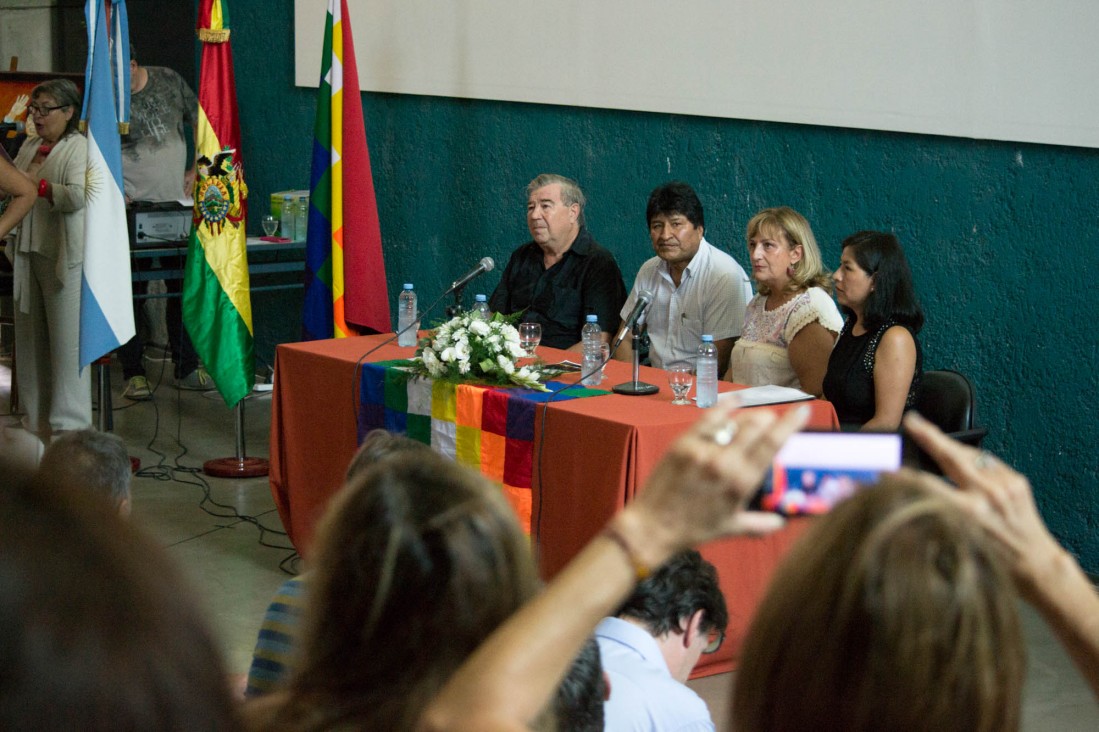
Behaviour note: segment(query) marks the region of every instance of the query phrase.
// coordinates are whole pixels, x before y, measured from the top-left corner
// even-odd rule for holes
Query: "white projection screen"
[[[835,3],[783,0],[383,0],[349,0],[361,89],[369,91],[499,100],[797,123],[1099,148],[1099,3],[1095,0],[841,0]],[[317,87],[327,0],[295,0],[295,64],[297,85]]]

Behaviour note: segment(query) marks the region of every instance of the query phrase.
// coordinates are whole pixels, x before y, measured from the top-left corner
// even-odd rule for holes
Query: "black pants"
[[[166,325],[174,371],[176,378],[184,378],[198,367],[199,361],[190,338],[182,323],[182,310],[180,294],[182,286],[182,279],[166,279],[165,283],[169,296],[166,303]],[[144,344],[140,337],[140,325],[134,337],[116,350],[123,369],[124,380],[145,375],[143,359]],[[143,300],[136,297],[148,292],[148,281],[135,281],[133,284],[135,325],[144,320]],[[148,259],[133,259],[131,265],[146,272],[150,267]],[[168,266],[182,268],[182,261],[169,263]]]

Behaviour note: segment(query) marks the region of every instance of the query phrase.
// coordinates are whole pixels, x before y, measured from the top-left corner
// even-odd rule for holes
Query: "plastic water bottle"
[[[418,312],[417,307],[417,297],[414,291],[412,283],[405,283],[398,299],[398,346],[416,346],[418,338],[417,329]]]
[[[588,314],[586,318],[586,322],[582,329],[582,350],[583,354],[581,374],[592,374],[582,380],[583,385],[594,386],[601,384],[603,378],[602,371],[598,368],[602,362],[602,344],[601,329],[598,323],[596,314]]]
[[[296,232],[297,240],[302,241],[307,240],[307,235],[309,212],[309,196],[300,196],[297,202]]]
[[[702,335],[696,363],[696,395],[697,407],[706,408],[713,406],[717,402],[718,358],[717,349],[713,342],[713,335]]]
[[[296,224],[297,216],[297,207],[291,195],[287,194],[283,196],[282,207],[280,214],[280,235],[292,241],[298,241]]]
[[[486,295],[482,294],[475,294],[475,303],[472,309],[472,314],[477,317],[485,321],[490,321],[492,316],[487,301]]]

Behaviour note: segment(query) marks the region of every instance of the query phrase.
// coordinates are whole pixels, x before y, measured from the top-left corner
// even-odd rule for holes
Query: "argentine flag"
[[[129,58],[128,33],[124,0],[114,0],[109,16],[105,0],[87,0],[86,10],[89,50],[85,79],[83,118],[86,124],[88,142],[85,211],[85,240],[81,298],[79,358],[81,369],[129,340],[135,334],[127,223],[124,197],[119,122],[128,118],[129,96]],[[108,42],[108,25],[113,26],[114,54]]]

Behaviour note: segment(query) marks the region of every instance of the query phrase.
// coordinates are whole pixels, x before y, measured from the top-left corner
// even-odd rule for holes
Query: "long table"
[[[700,416],[696,407],[673,406],[665,372],[643,366],[640,379],[661,387],[660,393],[640,398],[615,394],[548,404],[542,441],[542,419],[536,421],[535,444],[543,447],[535,453],[533,466],[532,535],[543,577],[551,577],[567,563],[639,489],[671,442]],[[329,500],[341,484],[346,467],[357,446],[357,362],[388,336],[367,337],[279,345],[276,352],[270,451],[270,479],[273,496],[290,539],[303,555],[308,553],[317,523]],[[696,676],[732,670],[753,612],[778,561],[805,527],[807,520],[794,520],[781,532],[762,538],[731,538],[702,546],[702,554],[717,566],[730,615],[726,641],[717,653],[702,658]],[[810,426],[820,429],[838,429],[836,414],[828,402],[813,400]],[[370,362],[411,357],[415,350],[388,344],[369,356]],[[607,367],[603,388],[631,379],[629,365],[612,361]],[[549,363],[578,355],[541,347],[538,355]],[[737,389],[736,385],[720,382],[721,391]],[[793,404],[764,408],[785,411]],[[575,380],[575,374],[559,380]]]

